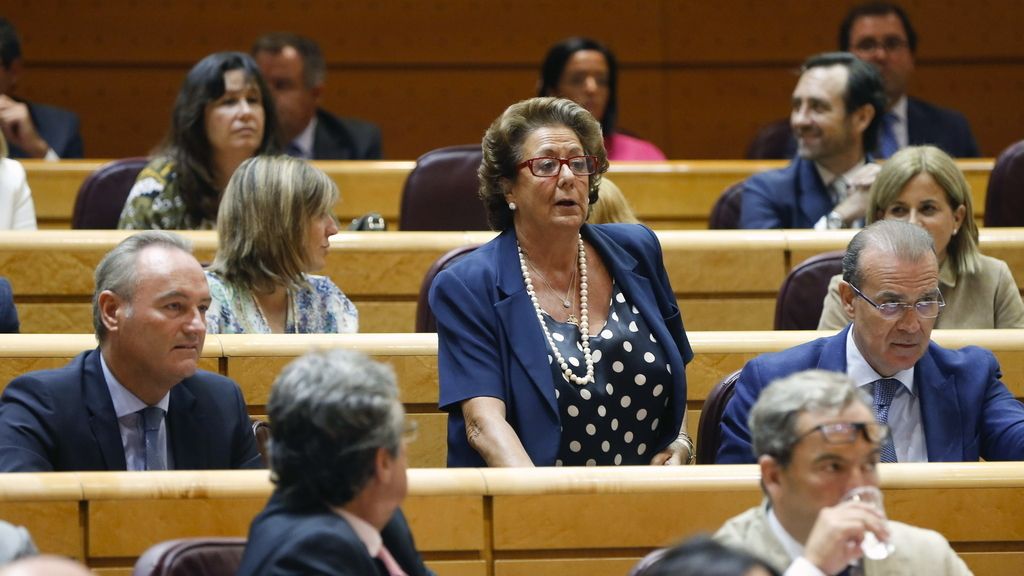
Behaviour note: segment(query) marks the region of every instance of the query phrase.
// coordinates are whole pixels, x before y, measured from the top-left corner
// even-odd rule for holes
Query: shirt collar
[[[380,552],[383,545],[381,534],[370,523],[340,507],[334,507],[333,510],[349,523],[353,530],[366,547],[371,558],[376,558]]]
[[[897,120],[899,125],[906,125],[908,102],[906,95],[904,93],[887,112],[893,115]]]
[[[855,327],[851,326],[847,334],[846,348],[847,374],[854,382],[856,386],[861,387],[867,386],[882,378],[868,363],[858,348],[853,336]],[[902,371],[890,377],[900,381],[911,395],[915,394],[914,379],[914,366]]]
[[[814,161],[814,165],[822,181],[826,188],[830,186],[837,177],[837,176],[822,166],[822,165]],[[846,172],[841,175],[846,181],[848,184],[850,181],[850,175],[862,166],[867,163],[867,159],[862,157],[859,161]]]
[[[134,414],[149,406],[121,384],[109,369],[101,351],[100,356],[100,364],[115,411],[115,415],[119,419],[127,415]],[[166,414],[169,406],[169,391],[156,405]]]
[[[767,512],[768,523],[771,531],[780,543],[791,560],[799,558],[803,556],[804,548],[802,544],[795,540],[781,524],[774,512],[774,508],[769,506]]]
[[[291,144],[298,148],[305,159],[312,159],[313,148],[315,132],[318,122],[318,118],[314,115],[303,131],[293,140]]]

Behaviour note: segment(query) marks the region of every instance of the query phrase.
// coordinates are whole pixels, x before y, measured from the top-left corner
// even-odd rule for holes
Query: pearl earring
[[[956,236],[958,232],[958,228],[955,228],[952,233],[953,236]]]
[[[511,211],[515,211],[517,208],[517,206],[515,202],[510,202],[509,201],[508,206]]]

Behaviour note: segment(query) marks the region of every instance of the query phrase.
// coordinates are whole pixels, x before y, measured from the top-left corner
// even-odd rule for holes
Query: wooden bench
[[[786,161],[757,161],[741,160],[725,161],[700,160],[694,161],[642,162],[615,162],[608,174],[621,188],[641,220],[658,229],[707,228],[708,218],[715,201],[729,185],[745,179],[755,172],[786,166]],[[407,175],[416,164],[411,161],[323,161],[314,163],[329,174],[339,186],[341,197],[336,213],[342,224],[371,211],[382,213],[393,230],[397,227],[402,189]],[[40,228],[69,228],[77,190],[90,173],[103,164],[106,160],[71,160],[55,163],[23,160],[33,194]],[[984,213],[988,176],[993,164],[991,159],[957,161],[971,185],[975,216],[980,224]]]
[[[853,231],[772,230],[768,231],[676,231],[658,231],[663,246],[665,263],[688,330],[772,330],[776,296],[788,271],[815,253],[845,248]],[[93,270],[104,254],[130,233],[125,231],[92,231],[48,230],[32,232],[0,231],[0,271],[11,280],[23,333],[81,333],[92,331],[91,306]],[[329,275],[360,309],[360,332],[400,333],[414,331],[416,303],[423,277],[435,259],[454,247],[485,242],[494,236],[491,232],[344,232],[334,236],[323,274]],[[1024,282],[1024,229],[995,228],[982,230],[981,246],[984,253],[1007,261],[1019,284]],[[184,232],[194,242],[197,258],[209,263],[216,249],[215,232]]]
[[[438,410],[437,340],[435,334],[362,334],[358,335],[208,335],[201,363],[204,369],[220,373],[234,379],[241,387],[251,415],[264,418],[266,403],[273,381],[284,366],[295,358],[312,349],[338,347],[357,349],[393,366],[396,372],[402,401],[408,413],[419,425],[418,439],[410,446],[409,460],[412,467],[444,467],[446,460],[446,415]],[[816,332],[692,332],[688,335],[696,357],[687,368],[689,430],[695,440],[701,407],[712,387],[722,378],[759,354],[786,349],[822,335]],[[62,366],[79,353],[95,346],[95,339],[90,335],[0,335],[0,387],[25,372]],[[1003,379],[1015,397],[1024,398],[1024,330],[965,330],[961,331],[934,331],[933,338],[942,345],[953,349],[975,344],[989,349],[995,353],[1003,371]]]
[[[701,532],[713,532],[727,519],[761,501],[757,466],[679,467],[409,470],[409,496],[403,506],[424,559],[441,576],[561,576],[566,575],[621,576],[647,552]],[[222,472],[157,472],[13,474],[0,475],[0,517],[29,528],[42,552],[65,554],[86,561],[99,575],[127,576],[136,558],[152,544],[174,538],[208,536],[245,536],[252,517],[261,509],[272,488],[265,471],[226,471]],[[1018,515],[1024,503],[1024,463],[972,463],[968,464],[884,464],[879,467],[889,518],[942,532],[978,576],[1024,573],[1024,527]]]

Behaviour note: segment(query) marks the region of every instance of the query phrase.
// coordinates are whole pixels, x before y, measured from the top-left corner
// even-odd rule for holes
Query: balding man
[[[168,232],[148,231],[127,238],[105,256],[96,270],[93,309],[98,348],[79,355],[63,368],[29,373],[10,382],[0,398],[0,471],[87,471],[262,468],[245,402],[237,385],[227,378],[197,369],[206,334],[205,313],[211,299],[204,273],[184,239]]]
[[[957,350],[944,349],[930,340],[931,329],[944,304],[938,282],[938,266],[931,237],[923,228],[902,221],[881,220],[859,232],[849,244],[844,260],[840,297],[852,324],[834,336],[818,339],[782,352],[762,355],[747,363],[736,384],[735,393],[726,407],[722,423],[722,442],[716,460],[720,463],[754,463],[748,416],[762,389],[771,381],[802,370],[816,368],[846,373],[872,396],[878,420],[892,428],[892,440],[883,449],[882,462],[1024,460],[1024,408],[1000,380],[1002,371],[991,352],[972,346]]]

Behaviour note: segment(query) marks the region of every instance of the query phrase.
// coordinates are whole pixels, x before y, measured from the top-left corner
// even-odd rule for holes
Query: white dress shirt
[[[315,131],[319,120],[314,116],[306,127],[290,144],[299,150],[301,157],[307,160],[313,159],[313,151]]]
[[[920,409],[920,400],[914,384],[914,367],[896,373],[890,377],[900,381],[904,385],[896,391],[888,412],[888,425],[891,431],[898,462],[927,462],[927,451]],[[873,383],[882,378],[867,362],[856,345],[852,327],[848,332],[846,346],[847,374],[857,386],[866,390],[870,396],[873,392]]]

